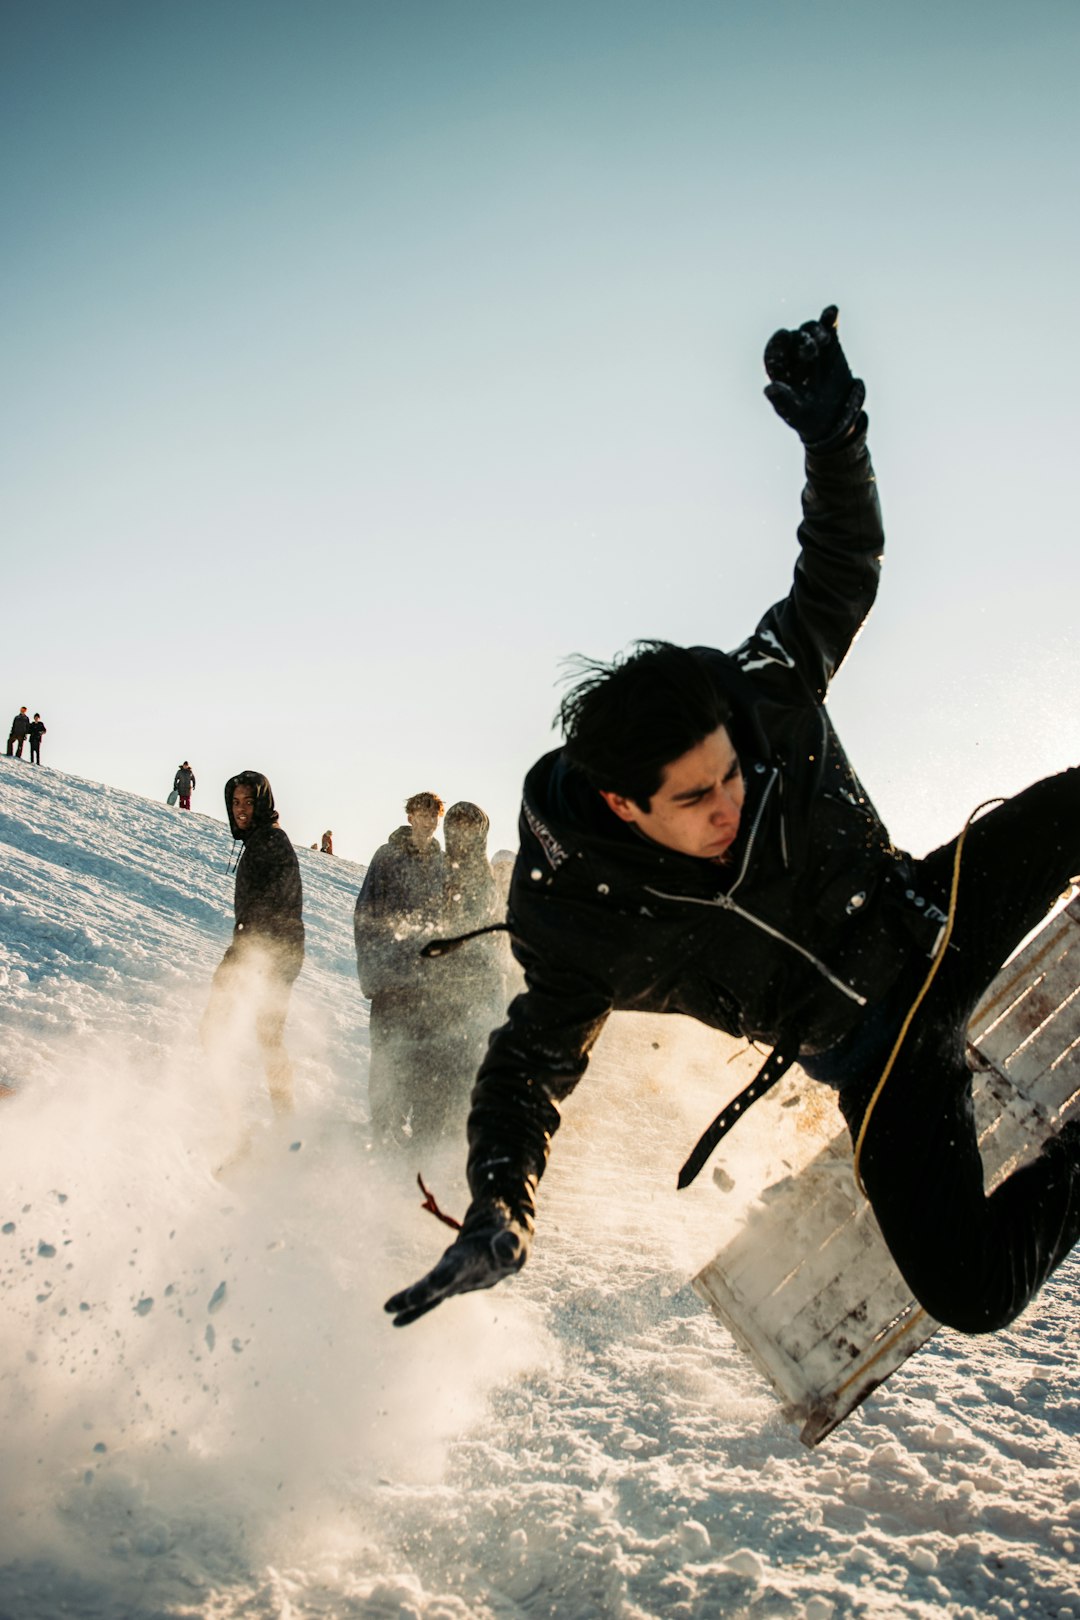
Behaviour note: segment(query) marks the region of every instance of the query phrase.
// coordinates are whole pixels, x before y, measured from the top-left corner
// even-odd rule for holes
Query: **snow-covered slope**
[[[941,1333],[814,1454],[804,1451],[767,1392],[686,1283],[737,1210],[741,1172],[755,1155],[781,1153],[789,1118],[767,1100],[740,1126],[725,1162],[736,1189],[725,1197],[708,1178],[676,1196],[673,1177],[685,1149],[733,1086],[739,1055],[681,1021],[613,1019],[555,1145],[533,1261],[511,1285],[447,1305],[403,1333],[389,1327],[380,1301],[435,1258],[447,1234],[419,1208],[412,1178],[420,1168],[447,1209],[464,1204],[460,1148],[426,1164],[381,1162],[366,1137],[366,1015],[351,954],[351,908],[363,869],[301,850],[309,949],[287,1029],[299,1076],[295,1117],[273,1124],[252,1052],[241,1050],[227,1076],[208,1074],[195,1035],[210,976],[230,931],[229,837],[223,823],[7,759],[0,763],[0,1078],[13,1089],[0,1103],[0,1615],[5,1620],[164,1616],[608,1620],[929,1615],[1080,1618],[1080,1405],[1076,1379],[1080,1272],[1072,1259],[1015,1330],[984,1342]]]

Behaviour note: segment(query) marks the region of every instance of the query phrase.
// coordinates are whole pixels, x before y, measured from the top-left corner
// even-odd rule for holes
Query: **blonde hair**
[[[429,791],[424,791],[411,795],[405,802],[406,815],[424,809],[433,810],[437,816],[442,816],[444,809],[443,800],[436,794]]]

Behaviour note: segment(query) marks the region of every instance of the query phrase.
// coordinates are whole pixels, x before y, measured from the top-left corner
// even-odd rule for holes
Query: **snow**
[[[465,1205],[460,1147],[424,1163],[381,1161],[366,1134],[366,1016],[352,954],[351,911],[363,868],[301,848],[309,948],[287,1031],[299,1074],[295,1115],[274,1121],[252,1050],[239,1049],[225,1074],[208,1073],[196,1034],[210,976],[230,933],[230,840],[224,823],[10,759],[0,767],[0,1078],[12,1091],[0,1101],[0,1423],[0,1613],[4,1620],[177,1616],[418,1620],[595,1620],[985,1616],[1080,1618],[1080,1405],[1075,1368],[1079,1272],[1072,1258],[1012,1331],[982,1341],[942,1331],[815,1452],[806,1451],[758,1376],[692,1292],[688,1278],[717,1248],[756,1160],[779,1151],[789,1115],[773,1097],[759,1104],[726,1142],[720,1174],[676,1195],[673,1181],[687,1147],[741,1078],[739,1053],[681,1020],[614,1018],[567,1113],[542,1191],[538,1245],[523,1275],[493,1292],[450,1302],[407,1330],[393,1330],[380,1305],[441,1253],[447,1232],[418,1208],[417,1169],[449,1211]]]

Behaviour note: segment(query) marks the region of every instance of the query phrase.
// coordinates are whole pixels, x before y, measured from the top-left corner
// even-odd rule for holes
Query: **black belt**
[[[752,1081],[720,1113],[701,1137],[679,1172],[677,1186],[680,1191],[693,1182],[719,1142],[737,1122],[749,1107],[777,1083],[797,1059],[799,1046],[797,1039],[780,1040]]]

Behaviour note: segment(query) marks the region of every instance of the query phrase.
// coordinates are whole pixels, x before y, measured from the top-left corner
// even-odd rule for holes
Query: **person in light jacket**
[[[175,776],[173,787],[178,796],[179,808],[183,810],[191,810],[191,796],[196,784],[195,774],[189,762],[185,760],[178,769]]]

